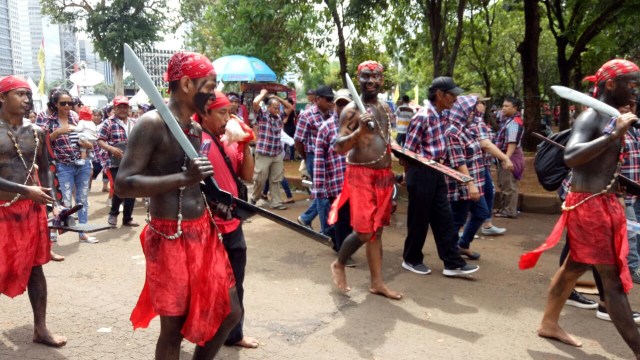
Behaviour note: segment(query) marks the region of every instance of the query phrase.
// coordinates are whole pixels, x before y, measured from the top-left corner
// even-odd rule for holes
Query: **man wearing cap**
[[[315,92],[315,104],[300,114],[294,136],[296,151],[301,154],[313,183],[314,171],[314,158],[315,144],[319,126],[333,115],[333,103],[334,97],[333,90],[328,86],[320,86]],[[318,215],[317,198],[314,198],[306,211],[297,218],[298,222],[302,225],[311,227],[312,220]],[[326,231],[327,226],[326,219],[321,219],[320,227],[322,232]]]
[[[520,100],[514,97],[508,96],[503,100],[502,113],[503,123],[496,137],[496,146],[510,159],[513,164],[513,169],[505,168],[502,163],[498,161],[497,168],[498,166],[497,181],[501,191],[500,204],[496,210],[495,217],[508,218],[518,218],[518,212],[517,208],[518,202],[518,182],[522,177],[524,169],[524,154],[521,146],[521,142],[524,132],[524,125],[519,111],[520,105]]]
[[[156,347],[155,359],[179,359],[182,338],[197,344],[193,359],[212,359],[241,317],[242,311],[239,305],[232,270],[199,186],[202,180],[213,175],[213,168],[205,156],[190,160],[180,146],[156,110],[144,114],[134,127],[116,179],[116,192],[125,197],[150,197],[147,225],[141,234],[141,242],[146,261],[146,277],[145,284],[131,318],[134,328],[147,327],[155,316],[160,315],[160,335]],[[165,79],[169,82],[170,99],[167,106],[193,146],[199,149],[201,140],[201,126],[191,120],[194,113],[204,117],[207,106],[214,97],[216,78],[212,64],[204,55],[188,52],[177,52],[170,59]]]
[[[231,104],[230,114],[233,114],[239,117],[244,123],[249,124],[249,115],[246,106],[242,104],[240,96],[234,92],[228,92],[227,96]]]
[[[306,95],[308,102],[304,110],[308,110],[310,108],[315,104],[316,98],[316,90],[314,89],[309,89],[308,91],[307,89]]]
[[[566,226],[570,250],[569,255],[551,281],[546,307],[538,332],[539,336],[555,339],[573,346],[582,346],[581,342],[563,330],[558,324],[560,313],[578,278],[592,265],[598,270],[603,284],[607,311],[616,328],[633,352],[636,359],[640,359],[640,334],[634,321],[626,293],[630,291],[633,285],[627,264],[628,242],[624,207],[617,195],[616,178],[620,171],[625,134],[630,125],[638,121],[632,112],[612,118],[593,109],[587,109],[575,120],[570,138],[565,149],[564,161],[573,171],[571,189],[562,205],[563,213],[545,243],[533,251],[522,255],[520,259],[520,269],[526,269],[535,266],[542,252],[557,245]],[[625,107],[634,102],[640,80],[640,68],[628,60],[615,59],[604,64],[595,75],[585,79],[595,83],[594,97],[615,108]]]
[[[322,224],[327,222],[331,205],[342,190],[346,165],[345,155],[337,153],[333,147],[334,142],[339,130],[339,117],[346,105],[352,101],[350,92],[346,89],[342,89],[337,92],[334,102],[336,110],[330,117],[320,125],[316,139],[314,156],[312,196],[317,200],[318,215]],[[352,231],[350,224],[349,205],[345,204],[340,210],[337,221],[333,227],[325,229],[325,233],[333,238],[334,250],[339,251],[343,241]]]
[[[294,108],[285,100],[277,96],[268,96],[268,90],[262,89],[259,95],[254,99],[253,104],[258,126],[258,131],[255,152],[254,186],[250,201],[254,205],[260,197],[264,189],[266,182],[269,181],[272,195],[270,206],[272,209],[283,210],[288,208],[282,203],[280,191],[280,183],[284,177],[284,153],[281,140],[281,133],[283,125],[283,121]],[[266,110],[262,110],[261,103],[264,99],[266,106]],[[284,111],[279,110],[281,105],[284,109]]]
[[[335,213],[349,199],[350,205],[351,224],[354,230],[344,241],[338,253],[338,259],[331,264],[332,277],[335,284],[342,292],[351,290],[347,284],[345,268],[349,258],[365,243],[371,279],[369,289],[372,294],[378,294],[394,300],[400,300],[403,295],[388,288],[383,279],[382,272],[382,234],[384,226],[389,225],[391,213],[393,185],[395,180],[391,167],[390,132],[391,111],[386,103],[379,101],[377,97],[384,83],[383,66],[377,62],[368,60],[358,65],[358,80],[362,94],[361,98],[368,112],[362,115],[353,102],[344,109],[340,117],[340,130],[333,146],[338,154],[347,154],[345,178],[342,191],[332,207],[331,219],[335,217]]]
[[[100,127],[98,137],[98,145],[110,154],[109,169],[111,175],[111,179],[115,179],[118,172],[120,162],[127,146],[129,135],[135,123],[135,120],[129,118],[129,102],[127,96],[116,96],[113,101],[114,111],[114,115],[106,120]],[[135,198],[121,198],[116,192],[113,196],[108,219],[108,223],[113,226],[117,225],[117,218],[119,214],[120,205],[124,202],[123,215],[123,226],[136,227],[140,225],[133,221],[132,215],[135,202]]]
[[[4,149],[0,161],[0,293],[13,298],[27,290],[34,316],[34,328],[33,341],[55,347],[63,347],[67,341],[65,337],[52,334],[46,327],[47,287],[42,265],[49,263],[51,247],[45,205],[53,203],[56,214],[58,212],[53,189],[53,177],[49,169],[44,130],[34,124],[23,122],[23,115],[32,108],[32,96],[29,84],[22,77],[8,76],[0,80],[0,147]],[[45,186],[41,187],[38,180]]]
[[[439,257],[444,263],[443,276],[460,276],[470,274],[478,270],[479,266],[466,264],[459,253],[455,235],[458,229],[454,229],[451,209],[447,197],[448,190],[447,183],[443,174],[431,168],[422,165],[409,163],[406,167],[406,180],[409,197],[407,221],[408,232],[405,240],[402,267],[417,274],[426,275],[431,273],[431,269],[423,262],[424,257],[422,251],[426,238],[429,225],[431,225]],[[410,121],[405,148],[434,161],[444,162],[447,156],[445,132],[448,124],[447,113],[463,90],[456,85],[451,77],[443,77],[434,78],[428,91],[428,104],[419,111]]]

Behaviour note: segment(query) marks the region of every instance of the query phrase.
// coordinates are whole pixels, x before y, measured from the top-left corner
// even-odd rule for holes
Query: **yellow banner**
[[[44,95],[45,93],[45,60],[44,43],[44,39],[43,39],[37,56],[38,62],[40,68],[41,74],[38,86],[39,91],[39,94]]]

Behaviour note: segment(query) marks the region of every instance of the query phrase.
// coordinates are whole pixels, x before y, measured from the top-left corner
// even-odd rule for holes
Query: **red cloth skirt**
[[[183,235],[177,239],[170,240],[158,234],[146,226],[140,237],[146,260],[146,281],[138,302],[131,315],[131,320],[134,328],[146,328],[155,316],[187,316],[181,332],[185,339],[202,346],[214,336],[223,321],[230,312],[229,289],[235,286],[235,279],[224,247],[210,221],[209,215],[205,213],[200,218],[182,221]],[[154,228],[168,235],[174,234],[177,229],[177,220],[152,219],[151,224]]]
[[[0,207],[0,292],[12,298],[21,294],[26,290],[31,273],[33,267],[45,264],[50,261],[50,251],[51,247],[45,207],[30,200],[20,200],[8,207]],[[1,205],[9,201],[0,201]]]
[[[626,220],[624,209],[614,194],[602,194],[588,200],[572,210],[564,211],[551,233],[544,243],[536,249],[521,256],[519,264],[520,269],[527,269],[535,266],[542,252],[556,245],[559,241],[565,227],[567,228],[571,258],[576,262],[588,264],[616,264],[620,272],[620,278],[626,294],[633,286],[627,263],[628,247]],[[591,193],[577,193],[571,192],[566,197],[565,206],[569,207],[592,195]]]
[[[332,205],[328,221],[329,224],[334,224],[337,220],[338,209],[348,200],[350,201],[350,207],[351,225],[356,232],[365,234],[374,233],[381,227],[389,225],[391,214],[393,186],[395,179],[391,168],[381,169],[372,169],[367,167],[356,165],[347,165],[342,192],[336,199]]]

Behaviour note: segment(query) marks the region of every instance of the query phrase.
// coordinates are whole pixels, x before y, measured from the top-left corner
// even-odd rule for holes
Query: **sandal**
[[[295,199],[291,198],[283,202],[283,204],[291,204],[295,203]]]
[[[461,256],[465,256],[469,259],[472,260],[476,260],[480,259],[481,255],[480,253],[471,251],[472,250],[467,249],[459,248],[459,253]]]
[[[100,241],[96,238],[91,236],[89,236],[85,234],[81,234],[80,236],[79,234],[79,241],[82,242],[92,244],[98,243]]]

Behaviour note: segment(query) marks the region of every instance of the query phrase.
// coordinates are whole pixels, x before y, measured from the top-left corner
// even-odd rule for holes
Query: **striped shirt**
[[[445,132],[447,124],[447,115],[448,111],[444,110],[442,114],[438,114],[436,108],[429,102],[426,106],[421,109],[411,120],[408,127],[407,136],[404,147],[423,156],[436,161],[443,159],[447,156],[446,151],[446,143]]]
[[[397,109],[395,113],[396,119],[396,129],[398,133],[402,134],[406,134],[408,129],[409,124],[411,119],[415,114],[415,110],[407,104],[401,104]]]
[[[258,131],[255,152],[261,155],[270,156],[278,156],[283,150],[281,142],[281,132],[283,125],[283,120],[286,115],[282,111],[277,115],[272,115],[266,110],[260,110],[260,111],[257,117]]]
[[[342,190],[346,165],[346,157],[337,153],[333,146],[339,130],[339,120],[335,112],[329,119],[322,123],[318,131],[315,146],[314,168],[313,181],[312,196],[316,198],[330,198],[337,197]]]

